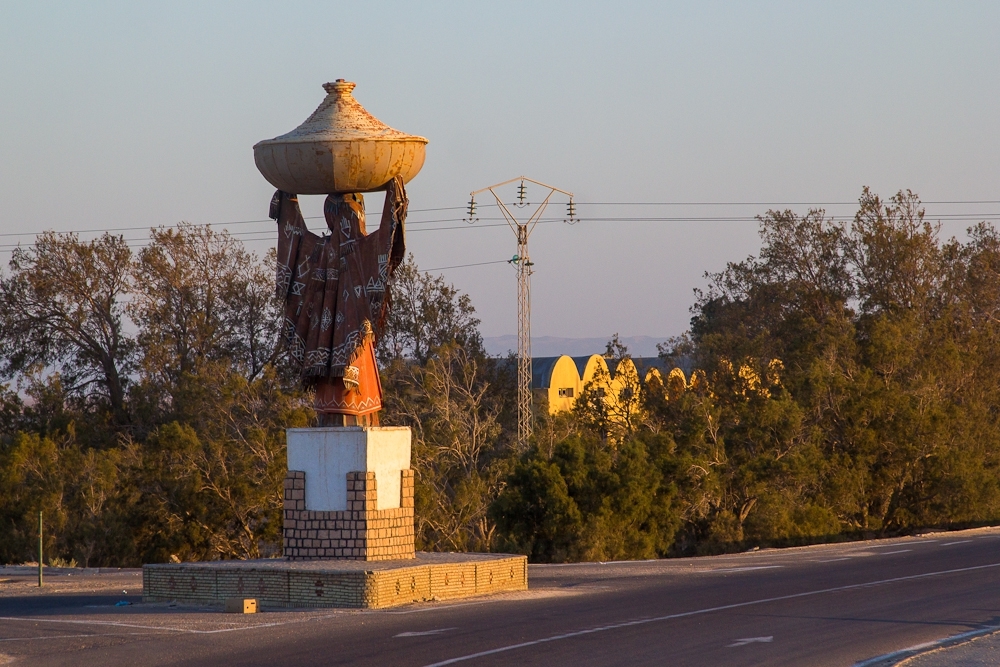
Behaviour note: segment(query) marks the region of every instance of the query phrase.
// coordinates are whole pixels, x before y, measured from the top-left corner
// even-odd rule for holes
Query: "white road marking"
[[[733,643],[728,645],[727,647],[739,647],[754,643],[771,643],[773,640],[773,636],[767,636],[765,637],[759,637],[738,639]]]
[[[94,638],[109,637],[132,636],[144,636],[152,633],[116,633],[98,634],[93,633],[89,634],[59,635],[41,635],[33,637],[22,637],[0,638],[0,642],[23,641],[49,640],[53,639],[72,638]]]
[[[164,626],[143,625],[109,621],[60,619],[46,619],[27,617],[0,617],[0,621],[7,621],[41,623],[58,623],[78,625],[121,627],[147,630],[193,634],[215,634],[281,626],[305,622],[319,618],[327,618],[333,615],[323,616],[276,622],[255,624],[251,625],[210,630],[202,630]]]
[[[567,590],[545,588],[503,592],[483,596],[470,602],[447,604],[436,604],[420,607],[396,610],[344,610],[353,613],[403,615],[423,613],[439,610],[496,603],[510,601],[517,602],[525,600],[533,600],[549,598],[565,595],[577,595],[592,591],[610,590],[605,586],[583,585],[576,585]]]
[[[612,630],[643,625],[651,623],[764,604],[774,602],[899,582],[1000,567],[1000,562],[986,565],[975,566],[918,574],[815,590],[799,593],[760,599],[647,618],[638,619],[565,633],[482,651],[429,664],[424,667],[440,667],[481,657],[571,638]]]
[[[87,620],[57,619],[27,618],[15,617],[0,617],[0,621],[4,621],[44,623],[58,623],[78,625],[89,625],[132,628],[138,629],[171,631],[186,632],[194,632],[189,630],[175,629],[168,626],[151,626],[109,621]]]
[[[490,603],[496,601],[493,599],[483,599],[474,602],[450,604],[434,605],[398,610],[388,610],[384,611],[380,610],[375,611],[372,613],[382,613],[390,615],[406,615],[410,614],[423,613],[440,609],[450,609],[469,606],[475,606]]]
[[[926,543],[934,542],[934,539],[929,541],[911,542],[900,542],[877,545],[870,545],[865,548],[874,549],[887,548],[903,546],[915,546]]]
[[[725,568],[711,569],[697,570],[696,573],[730,573],[770,569],[783,568],[783,565],[771,565],[769,566],[751,566],[741,567]]]
[[[973,540],[969,539],[971,540],[963,540],[945,543],[944,543],[939,546],[948,546],[972,542]]]
[[[823,560],[816,560],[813,562],[826,563],[847,560],[851,558],[847,556],[843,557]]]
[[[536,569],[571,567],[583,565],[603,565],[624,564],[628,565],[649,564],[661,563],[666,559],[658,558],[651,559],[626,560],[608,561],[589,561],[558,563],[531,563],[529,567]],[[723,558],[728,556],[719,556]]]
[[[898,549],[893,551],[862,551],[847,553],[844,556],[850,558],[859,557],[866,557],[892,554],[912,551],[912,549]]]
[[[448,631],[458,629],[455,627],[446,628],[426,631],[405,632],[394,635],[394,638],[436,635]]]

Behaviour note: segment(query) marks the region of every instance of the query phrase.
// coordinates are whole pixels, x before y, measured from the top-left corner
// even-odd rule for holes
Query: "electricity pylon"
[[[475,196],[488,190],[494,197],[501,212],[516,236],[517,252],[508,262],[517,268],[518,288],[518,315],[517,388],[518,426],[517,443],[520,450],[526,450],[533,428],[530,317],[530,277],[533,272],[528,249],[528,238],[547,207],[552,196],[557,192],[569,197],[566,222],[576,222],[573,194],[555,187],[521,176],[470,193],[469,222],[475,222],[476,205]],[[526,222],[520,222],[494,189],[520,180],[518,188],[518,201],[511,205],[521,208],[532,205],[526,201],[526,181],[550,190]]]

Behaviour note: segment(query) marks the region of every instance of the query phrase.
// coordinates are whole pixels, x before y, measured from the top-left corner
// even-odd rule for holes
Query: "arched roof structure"
[[[565,355],[556,357],[541,357],[532,359],[532,385],[534,390],[547,398],[549,414],[571,410],[580,394],[588,383],[602,377],[604,394],[609,401],[615,401],[613,407],[619,410],[624,407],[616,404],[623,395],[630,394],[639,400],[638,392],[623,392],[627,387],[637,389],[655,379],[660,391],[665,390],[669,373],[667,368],[659,358],[646,358],[611,360],[597,354],[586,356],[570,357]]]

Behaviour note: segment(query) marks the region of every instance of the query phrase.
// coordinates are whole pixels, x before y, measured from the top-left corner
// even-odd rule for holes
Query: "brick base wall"
[[[400,508],[377,510],[377,493],[375,473],[370,471],[348,472],[347,477],[347,511],[307,511],[305,504],[305,472],[288,470],[284,483],[283,555],[290,560],[343,559],[372,561],[414,558],[414,476],[412,468],[401,471],[401,491]]]
[[[527,561],[525,556],[472,554],[424,554],[412,564],[364,565],[368,569],[336,570],[337,565],[312,563],[283,563],[273,560],[144,565],[143,570],[143,600],[147,602],[174,601],[202,604],[220,604],[232,597],[255,598],[260,606],[275,608],[336,607],[379,609],[423,601],[459,599],[471,596],[527,589]],[[349,568],[349,564],[343,563],[338,567]]]

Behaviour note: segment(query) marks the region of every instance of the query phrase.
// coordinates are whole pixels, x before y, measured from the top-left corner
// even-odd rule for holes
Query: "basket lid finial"
[[[324,90],[329,94],[333,94],[340,98],[346,97],[351,95],[351,91],[357,86],[354,82],[348,82],[343,79],[337,79],[336,81],[323,84]]]

